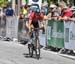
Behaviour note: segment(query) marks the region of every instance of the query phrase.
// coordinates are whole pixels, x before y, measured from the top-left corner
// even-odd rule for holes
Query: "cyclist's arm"
[[[43,21],[44,20],[51,20],[51,17],[49,13],[48,15],[44,15]]]
[[[28,24],[29,28],[29,32],[31,32],[31,25],[32,21],[33,20],[29,19],[29,26]]]
[[[31,25],[34,15],[34,13],[32,12],[29,17],[29,31],[30,33]]]

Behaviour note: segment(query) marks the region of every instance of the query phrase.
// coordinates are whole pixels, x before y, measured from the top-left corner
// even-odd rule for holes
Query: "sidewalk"
[[[42,48],[43,51],[54,54],[67,58],[75,60],[75,56],[70,55],[66,54],[64,54],[57,52],[51,51],[50,49],[44,50],[44,48]]]

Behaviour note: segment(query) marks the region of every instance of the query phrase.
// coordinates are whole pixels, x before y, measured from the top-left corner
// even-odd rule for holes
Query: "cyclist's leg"
[[[36,58],[39,59],[40,57],[40,44],[39,37],[39,33],[36,37]],[[37,33],[38,33],[38,32],[37,31]]]
[[[30,38],[28,44],[29,54],[32,58],[33,54],[33,39],[32,35],[34,34],[30,34]]]
[[[39,34],[40,33],[36,32],[34,34],[35,38],[34,36],[35,40],[35,41],[34,45],[36,49],[39,49],[40,47],[39,35]]]

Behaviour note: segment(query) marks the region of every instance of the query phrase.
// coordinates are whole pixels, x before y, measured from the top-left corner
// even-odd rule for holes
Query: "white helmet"
[[[57,6],[55,4],[51,4],[50,7],[51,8],[56,8]]]

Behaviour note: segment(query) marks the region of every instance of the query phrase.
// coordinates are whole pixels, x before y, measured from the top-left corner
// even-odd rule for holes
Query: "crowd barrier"
[[[1,17],[0,20],[0,35],[2,39],[5,38],[9,38],[13,40],[14,38],[18,39],[18,18],[16,16],[13,16],[9,17]]]
[[[73,21],[66,21],[58,20],[60,21],[56,20],[49,20],[46,28],[47,28],[46,31],[47,45],[47,46],[51,46],[57,48],[63,48],[73,50],[75,50],[75,32],[74,28],[75,26],[75,22]]]
[[[26,30],[25,31],[26,27],[25,24],[25,20],[23,19],[19,19],[18,28],[18,41],[26,40],[27,39]]]
[[[0,37],[5,37],[6,35],[6,21],[5,17],[0,17]]]
[[[7,40],[5,39],[10,38],[12,40],[17,39],[18,41],[27,40],[28,38],[26,35],[26,31],[25,20],[24,19],[20,19],[16,16],[6,16],[5,19],[2,17],[0,19],[0,34],[1,40]],[[27,20],[28,20],[28,19],[27,18]]]
[[[12,39],[15,38],[17,39],[18,37],[18,18],[15,16],[11,17],[6,17],[6,37],[8,37]]]
[[[69,22],[64,22],[64,44],[66,49],[75,50],[75,29],[74,31],[75,26],[75,22],[73,21],[74,22],[71,21],[67,21]]]
[[[59,48],[63,48],[64,46],[64,22],[56,20],[52,20],[48,21],[47,29],[46,33],[47,31],[47,45],[50,46]]]
[[[64,48],[72,50],[75,50],[75,32],[74,28],[75,26],[75,22],[71,21],[56,20],[48,20],[50,21],[45,21],[47,22],[46,25],[46,36],[43,37],[43,36],[41,36],[40,35],[41,43],[42,45],[47,46],[45,45],[50,46],[57,48]],[[0,36],[4,37],[8,37],[14,39],[12,38],[16,38],[19,40],[17,41],[24,40],[26,39],[26,34],[25,36],[26,31],[25,28],[25,24],[24,19],[20,19],[20,21],[17,17],[13,16],[14,17],[6,17],[6,20],[5,20],[2,18],[0,18]],[[41,37],[42,37],[44,39],[42,40]],[[45,41],[44,43],[43,40]]]

